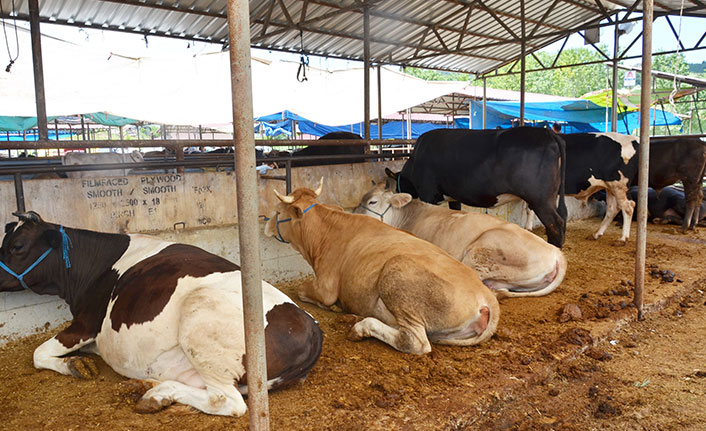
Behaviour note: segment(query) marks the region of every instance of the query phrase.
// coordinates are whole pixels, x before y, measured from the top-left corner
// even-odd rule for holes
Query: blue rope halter
[[[51,246],[33,263],[23,272],[19,275],[9,268],[5,263],[0,261],[0,268],[4,270],[9,274],[17,278],[24,289],[29,289],[29,287],[23,279],[25,275],[26,275],[47,257],[52,250]],[[69,249],[73,247],[70,239],[64,230],[62,225],[59,230],[62,235],[62,255],[67,269],[71,267],[68,253]]]
[[[358,206],[380,217],[380,221],[384,221],[384,216],[388,211],[391,207],[391,204],[388,204],[388,207],[381,213],[375,211],[361,204]]]
[[[280,223],[283,223],[291,221],[291,217],[289,218],[284,219],[280,220],[278,218],[278,213],[275,217],[276,220],[276,224],[277,236],[274,238],[278,241],[282,243],[289,244],[289,242],[285,240],[284,239],[281,234],[279,227]],[[305,209],[302,214],[306,213],[308,211],[312,208],[318,204],[316,202]],[[266,217],[265,216],[265,221],[269,221],[270,219]]]

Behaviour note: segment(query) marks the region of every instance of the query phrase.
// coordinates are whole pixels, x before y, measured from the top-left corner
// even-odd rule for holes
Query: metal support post
[[[643,33],[641,79],[640,133],[637,216],[637,224],[635,283],[635,288],[633,301],[638,313],[638,319],[643,319],[643,298],[645,274],[647,220],[647,192],[649,177],[650,121],[650,113],[652,53],[653,0],[646,0],[642,1],[643,9]]]
[[[370,18],[369,7],[366,5],[363,10],[364,14],[364,131],[363,138],[367,140],[371,139],[370,134]]]
[[[485,129],[487,128],[486,122],[487,116],[487,84],[487,80],[485,76],[483,79],[483,102],[482,123],[482,128]],[[469,126],[470,128],[470,123]]]
[[[29,0],[28,4],[29,8],[32,52],[34,77],[36,107],[37,115],[37,125],[39,132],[39,141],[48,140],[48,126],[43,70],[39,16],[39,9],[38,0]]]
[[[521,14],[521,38],[522,36],[521,45],[521,66],[520,89],[520,119],[519,126],[524,126],[525,118],[525,103],[526,81],[526,60],[525,62],[526,52],[525,27],[525,4],[524,0],[520,0]]]
[[[22,177],[22,173],[14,173],[14,182],[16,198],[18,212],[23,213],[26,211],[24,197]]]
[[[378,113],[377,117],[378,133],[378,139],[382,139],[382,114],[381,116],[382,108],[382,103],[381,99],[382,95],[381,84],[381,69],[382,65],[378,63],[377,72],[377,101]],[[380,146],[379,151],[381,154],[382,150],[382,146]]]
[[[258,209],[257,178],[253,118],[252,76],[250,50],[250,23],[249,0],[228,0],[228,20],[233,116],[235,171],[237,195],[237,207],[245,337],[246,347],[246,370],[248,378],[249,429],[256,431],[269,430],[269,416],[262,288],[260,269],[261,262],[260,258]]]
[[[615,24],[614,29],[614,46],[612,62],[612,91],[611,114],[611,132],[617,132],[617,115],[618,117],[617,107],[618,93],[617,95],[618,85],[618,69],[619,43],[619,21],[617,13],[614,17]]]

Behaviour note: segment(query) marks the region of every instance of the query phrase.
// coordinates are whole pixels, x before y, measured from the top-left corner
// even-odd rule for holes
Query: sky
[[[134,57],[147,57],[172,56],[179,53],[196,55],[220,50],[220,45],[153,36],[149,36],[145,42],[144,36],[125,33],[46,24],[42,24],[42,33],[95,50],[117,53]],[[677,32],[681,21],[681,38],[685,47],[693,47],[705,30],[704,18],[685,17],[681,19],[677,16],[671,18]],[[656,20],[653,27],[653,52],[672,50],[677,49],[677,42],[665,18],[661,17]],[[322,69],[342,69],[362,66],[360,62],[310,56],[310,66]],[[253,49],[251,56],[266,59],[281,59],[299,62],[299,54]],[[642,28],[641,22],[637,22],[629,33],[621,37],[620,44],[623,49],[639,34]],[[610,26],[601,30],[601,43],[607,45],[607,54],[612,53],[613,30]],[[706,49],[685,53],[686,60],[691,63],[700,63],[706,60]],[[567,48],[584,46],[584,39],[578,35],[572,35],[567,44]],[[543,49],[543,51],[556,53],[560,49],[562,40]],[[641,42],[637,41],[630,50],[629,55],[639,55],[641,50]],[[7,50],[3,46],[0,50],[0,63],[5,66],[7,59]],[[12,31],[9,27],[10,50],[14,52]],[[630,65],[639,65],[640,58],[626,62]],[[24,21],[17,23],[28,26]],[[706,47],[706,40],[701,44]],[[4,41],[4,36],[0,40]]]

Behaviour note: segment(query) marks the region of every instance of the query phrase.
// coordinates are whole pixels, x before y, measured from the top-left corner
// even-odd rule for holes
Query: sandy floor
[[[435,346],[431,354],[421,357],[402,354],[377,341],[350,342],[344,338],[350,321],[343,315],[302,304],[320,323],[326,337],[321,358],[305,382],[270,395],[271,424],[273,430],[457,430],[490,429],[504,430],[677,429],[705,429],[706,361],[706,297],[706,277],[702,269],[706,259],[706,229],[681,235],[674,227],[650,225],[648,234],[646,302],[649,312],[643,321],[635,322],[631,285],[634,275],[634,240],[623,248],[610,245],[619,235],[618,227],[612,225],[605,238],[597,242],[585,238],[598,227],[598,219],[570,223],[565,251],[570,265],[564,284],[548,297],[502,300],[499,331],[489,342],[470,348]],[[32,350],[50,335],[42,333],[11,343],[0,350],[0,400],[0,429],[17,430],[246,430],[249,419],[212,417],[175,405],[155,415],[140,415],[133,411],[135,396],[121,378],[98,359],[102,376],[92,381],[81,381],[32,367]],[[671,270],[676,274],[672,283],[649,275],[652,270]],[[277,286],[291,295],[298,283],[310,283],[310,279]],[[561,317],[562,309],[579,307],[582,316]]]

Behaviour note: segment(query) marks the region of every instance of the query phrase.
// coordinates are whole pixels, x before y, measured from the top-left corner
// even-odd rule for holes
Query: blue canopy
[[[606,109],[590,101],[581,99],[565,101],[549,102],[531,102],[525,104],[525,120],[551,123],[556,122],[566,123],[578,132],[601,132],[606,130]],[[486,128],[491,129],[512,127],[512,120],[520,117],[520,105],[518,101],[487,102]],[[628,134],[639,127],[639,112],[618,112],[618,132]],[[681,125],[681,120],[673,114],[662,110],[652,109],[650,113],[650,123],[655,126]],[[482,129],[483,106],[481,101],[471,101],[471,108],[473,129]],[[610,108],[607,116],[610,118]]]

